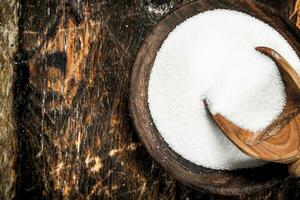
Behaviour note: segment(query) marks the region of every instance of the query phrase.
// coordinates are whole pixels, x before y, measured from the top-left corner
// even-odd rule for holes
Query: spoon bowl
[[[263,130],[255,133],[241,128],[218,113],[214,114],[210,113],[209,104],[206,99],[204,102],[209,114],[223,132],[241,151],[254,158],[267,161],[289,164],[289,172],[291,176],[300,177],[300,98],[300,77],[287,61],[276,51],[267,47],[257,47],[256,50],[272,59],[277,65],[284,84],[286,96],[286,104],[282,113],[267,127]]]

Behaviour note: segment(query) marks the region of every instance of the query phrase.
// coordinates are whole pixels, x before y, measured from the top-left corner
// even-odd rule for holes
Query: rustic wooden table
[[[198,199],[300,199],[300,184],[290,179],[268,190],[255,194],[236,197],[225,197],[194,190],[183,185],[176,181],[151,159],[141,144],[133,127],[129,116],[128,103],[130,74],[135,55],[145,36],[157,22],[174,9],[191,1],[186,0],[45,0],[0,0],[0,128],[0,199],[41,199]],[[289,25],[299,39],[299,33],[295,27],[300,27],[299,1],[293,0],[251,0],[254,6],[267,10],[289,20]],[[239,0],[231,0],[239,5]],[[211,0],[212,4],[217,0]]]

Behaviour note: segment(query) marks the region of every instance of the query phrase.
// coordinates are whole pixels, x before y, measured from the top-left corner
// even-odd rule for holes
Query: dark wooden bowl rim
[[[280,183],[288,177],[286,166],[271,163],[264,166],[251,169],[231,170],[233,171],[223,170],[215,170],[196,165],[189,161],[183,158],[171,149],[161,136],[152,120],[148,106],[148,95],[147,91],[150,72],[158,50],[163,42],[170,32],[179,24],[188,18],[206,10],[210,10],[219,8],[235,10],[243,12],[253,16],[269,24],[281,33],[291,45],[299,57],[299,44],[296,35],[291,29],[280,17],[256,5],[251,1],[241,1],[225,0],[221,1],[203,0],[193,2],[185,5],[175,10],[162,19],[154,28],[146,38],[143,43],[138,52],[132,69],[130,91],[130,113],[135,127],[141,141],[152,158],[157,162],[169,173],[178,180],[191,187],[213,193],[225,195],[238,195],[257,192],[268,188]]]

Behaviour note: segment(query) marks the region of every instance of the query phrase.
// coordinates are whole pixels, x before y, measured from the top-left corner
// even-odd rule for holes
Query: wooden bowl
[[[161,136],[152,120],[148,105],[148,85],[149,77],[157,52],[168,35],[175,27],[186,19],[203,11],[219,8],[235,10],[243,12],[253,16],[267,23],[272,26],[284,36],[294,49],[299,57],[299,44],[295,34],[288,32],[290,29],[280,17],[260,8],[251,1],[224,0],[220,1],[202,0],[187,4],[173,11],[160,21],[146,38],[138,52],[134,63],[131,76],[130,97],[130,110],[134,125],[136,129],[140,139],[151,156],[156,161],[169,173],[178,180],[187,185],[200,190],[225,195],[238,195],[257,192],[268,188],[278,184],[288,177],[286,166],[271,163],[264,166],[250,169],[232,170],[233,171],[223,170],[215,170],[196,165],[189,161],[183,158],[171,149]]]

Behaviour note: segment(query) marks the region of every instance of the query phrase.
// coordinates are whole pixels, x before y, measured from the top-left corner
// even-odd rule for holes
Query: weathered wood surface
[[[17,68],[16,97],[16,115],[18,144],[18,150],[16,167],[17,173],[16,199],[139,199],[181,199],[192,198],[215,199],[226,198],[193,190],[177,182],[155,163],[146,152],[139,141],[130,121],[128,108],[129,80],[134,57],[145,36],[160,19],[173,9],[190,1],[187,0],[164,0],[100,1],[90,0],[86,1],[54,0],[37,1],[33,0],[22,1],[20,36],[20,54]],[[298,186],[294,180],[286,180],[286,182],[270,190],[248,196],[236,197],[238,199],[282,199],[286,197],[293,199],[299,198]],[[292,21],[291,26],[299,21],[297,9],[295,1],[262,0],[258,6],[272,6],[272,11],[280,10],[283,17],[290,17]]]
[[[0,154],[0,199],[11,199],[14,195],[16,174],[13,168],[15,163],[16,156],[16,144],[15,125],[13,115],[13,94],[14,72],[14,59],[18,44],[18,11],[19,5],[18,0],[2,0],[0,3],[0,84]]]

